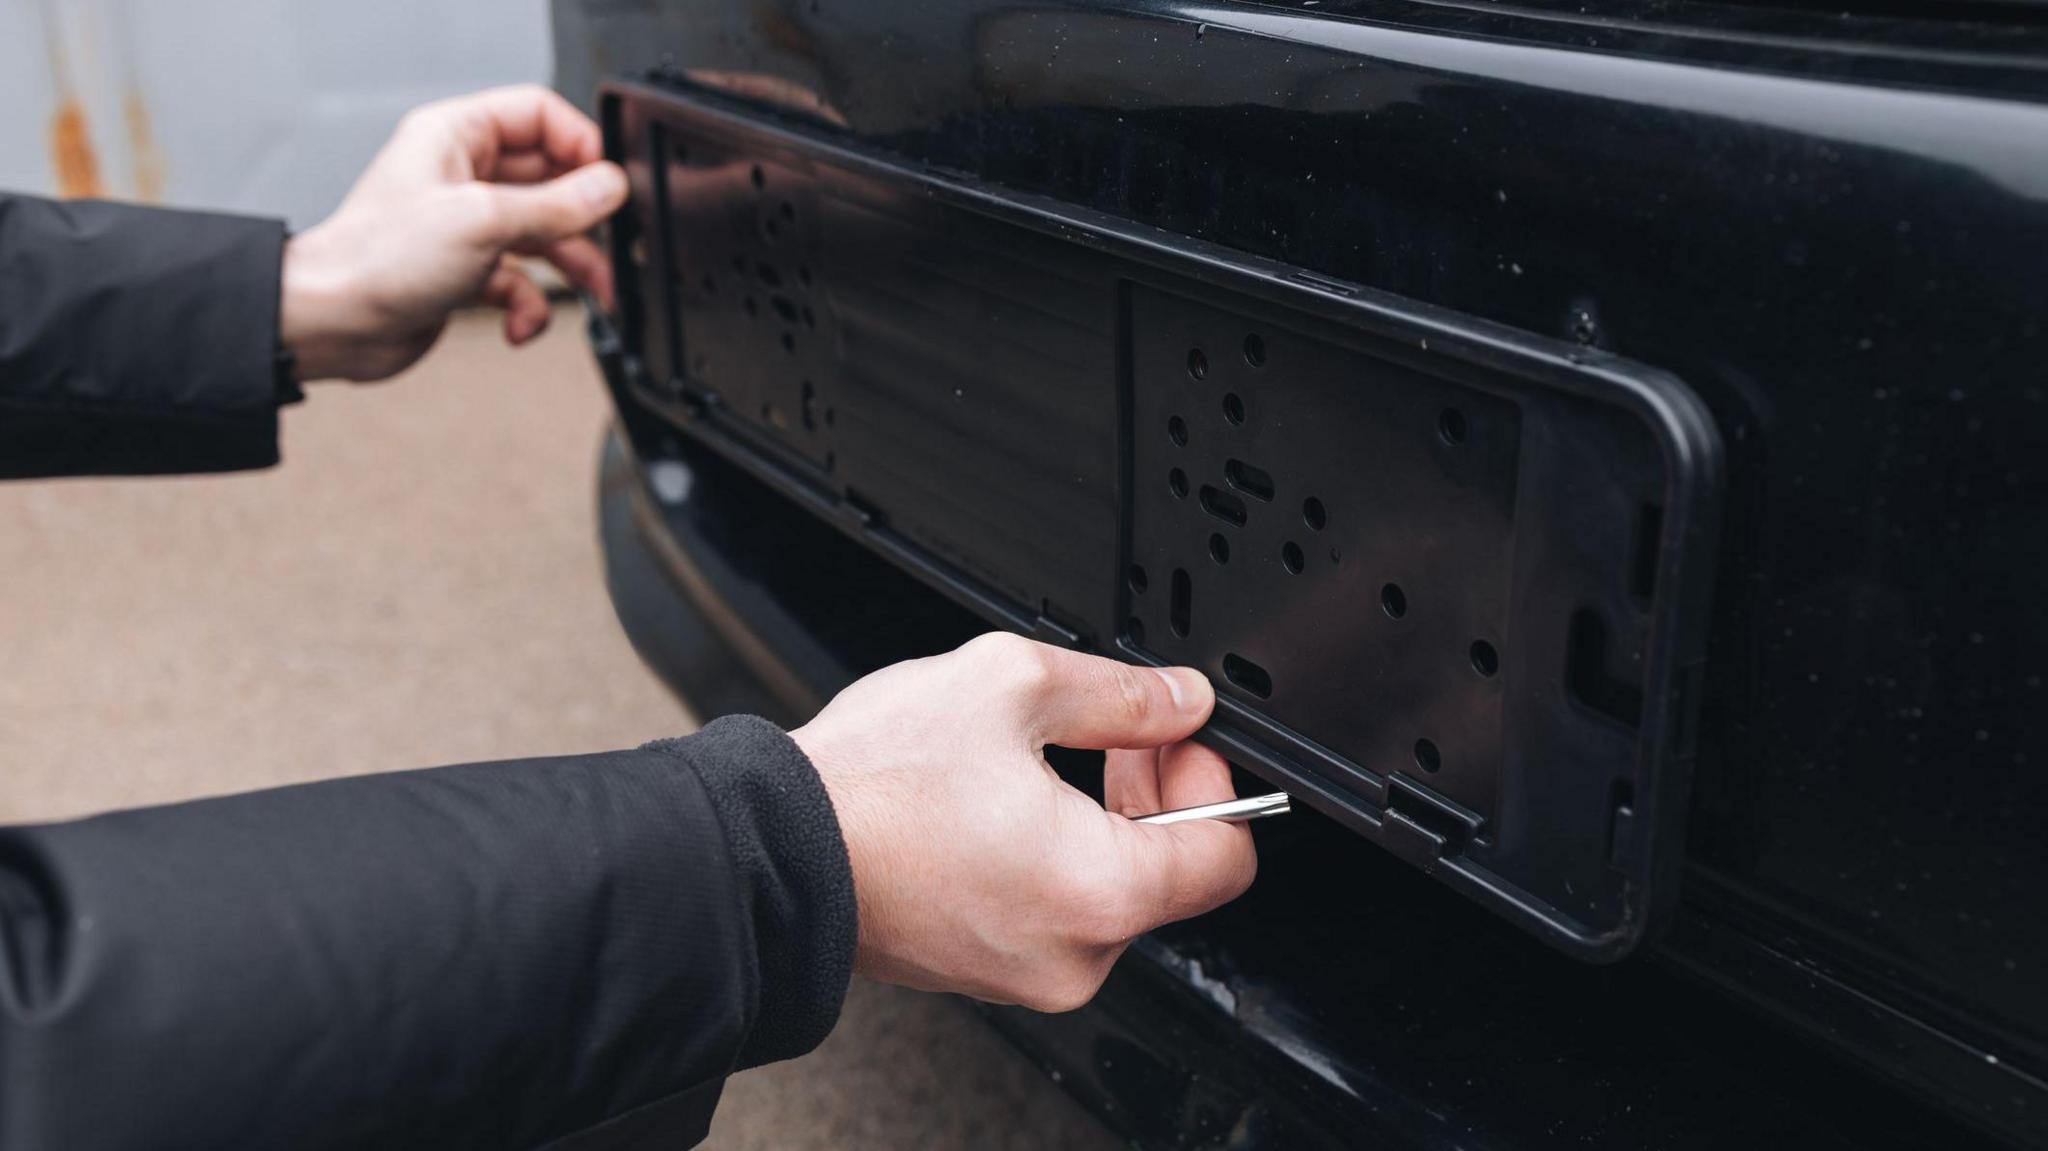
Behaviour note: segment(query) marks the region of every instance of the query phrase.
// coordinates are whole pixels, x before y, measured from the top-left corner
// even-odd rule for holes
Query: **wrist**
[[[883,887],[880,877],[870,874],[877,862],[867,850],[869,814],[857,787],[852,785],[847,767],[829,747],[830,739],[816,729],[815,723],[789,732],[789,737],[815,772],[831,806],[847,861],[856,910],[854,969],[869,976],[877,974],[872,963],[888,915],[875,903],[874,894]]]
[[[279,341],[282,352],[291,356],[301,383],[352,377],[353,349],[361,343],[350,315],[356,296],[344,263],[329,259],[324,235],[318,227],[287,239],[282,262],[279,320]]]

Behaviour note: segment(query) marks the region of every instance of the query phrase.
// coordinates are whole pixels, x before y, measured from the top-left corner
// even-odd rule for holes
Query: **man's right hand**
[[[1208,821],[1156,826],[1133,823],[1126,816],[1220,801],[1235,796],[1224,760],[1187,739],[1208,719],[1215,700],[1208,680],[1192,669],[1145,669],[997,634],[979,637],[953,653],[890,667],[851,686],[793,737],[815,765],[836,808],[852,865],[859,915],[858,970],[877,979],[1051,1011],[1074,1009],[1091,999],[1130,940],[1160,925],[1208,911],[1242,893],[1254,879],[1256,860],[1248,828]],[[1059,779],[1042,756],[1047,744],[1108,751],[1104,794],[1115,815]]]

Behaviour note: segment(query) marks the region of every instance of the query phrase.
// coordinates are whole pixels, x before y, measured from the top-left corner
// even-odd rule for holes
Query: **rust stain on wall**
[[[163,154],[154,137],[148,106],[139,89],[130,86],[125,97],[124,108],[136,195],[142,201],[151,203],[160,202],[165,182],[165,162]]]
[[[98,197],[105,195],[98,160],[92,148],[89,129],[83,108],[74,95],[67,93],[61,96],[51,129],[52,156],[59,194],[65,198]]]
[[[70,64],[58,32],[57,9],[47,1],[41,5],[46,37],[46,50],[58,98],[50,129],[51,156],[59,194],[65,198],[100,197],[105,192],[98,159],[93,149],[88,122],[71,77]]]

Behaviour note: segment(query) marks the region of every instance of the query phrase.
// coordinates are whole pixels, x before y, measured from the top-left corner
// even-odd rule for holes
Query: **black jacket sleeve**
[[[57,202],[0,193],[0,477],[226,471],[268,466],[278,461],[278,315],[284,230],[281,222],[97,202]]]
[[[114,815],[61,825],[0,830],[0,1147],[15,1151],[180,1147],[671,1148],[701,1139],[724,1075],[812,1048],[834,1024],[849,976],[856,929],[850,869],[831,804],[814,770],[789,738],[764,720],[725,719],[695,736],[630,752],[367,777]]]

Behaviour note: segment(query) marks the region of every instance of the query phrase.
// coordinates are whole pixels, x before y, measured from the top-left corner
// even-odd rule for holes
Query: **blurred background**
[[[0,0],[0,188],[72,196],[100,196],[285,217],[294,230],[314,224],[335,206],[403,110],[431,99],[499,84],[550,80],[552,48],[546,0],[349,0],[345,3],[265,0]]]
[[[547,338],[517,354],[502,346],[493,315],[464,316],[420,366],[379,388],[322,387],[284,416],[284,467],[241,476],[0,484],[0,824],[37,821],[371,771],[621,747],[688,731],[696,721],[641,665],[618,627],[605,592],[595,524],[597,456],[609,406],[574,308],[562,307]],[[495,84],[550,80],[552,48],[543,0],[180,0],[0,0],[0,190],[120,199],[275,216],[304,229],[332,209],[408,107]],[[839,1031],[813,1056],[737,1077],[728,1087],[711,1148],[1106,1148],[1115,1145],[1090,1117],[956,1003],[856,980]]]

